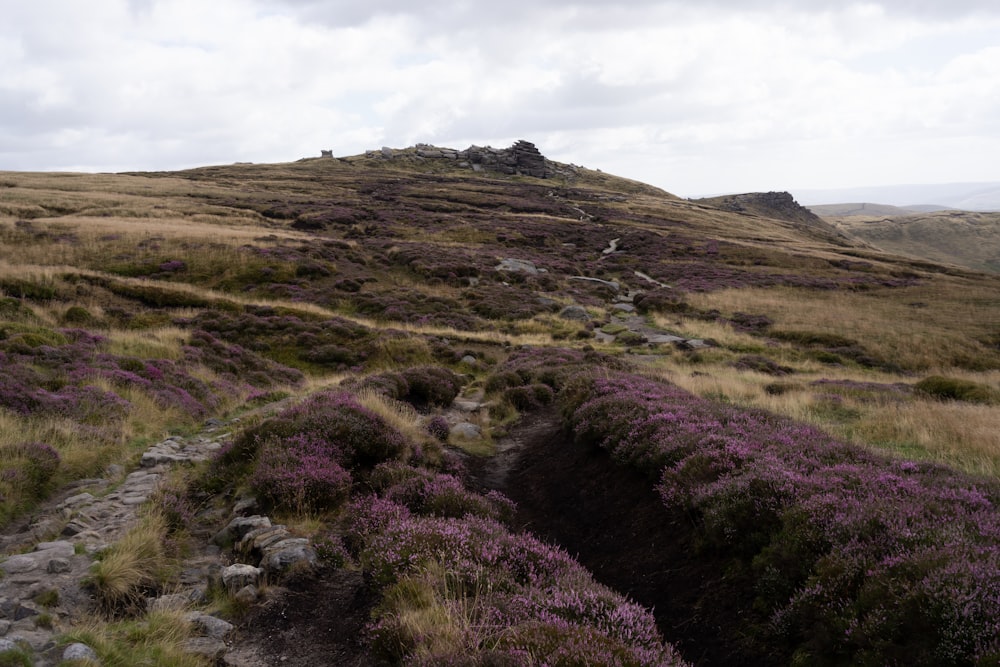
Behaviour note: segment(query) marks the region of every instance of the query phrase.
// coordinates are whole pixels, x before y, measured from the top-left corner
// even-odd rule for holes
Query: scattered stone
[[[569,280],[586,281],[602,285],[610,288],[615,292],[619,292],[621,285],[616,281],[609,281],[592,277],[580,276],[571,276]]]
[[[530,275],[536,275],[541,272],[532,261],[507,258],[502,260],[495,268],[495,270],[511,273],[524,273]]]
[[[253,585],[247,585],[234,594],[234,599],[243,604],[250,604],[256,601],[259,594],[257,587]]]
[[[309,544],[309,540],[305,538],[290,538],[276,543],[266,550],[264,558],[261,563],[262,568],[269,573],[282,573],[294,568],[305,566],[312,567],[317,564],[317,557],[315,552]]]
[[[469,413],[474,412],[482,408],[483,404],[478,401],[466,398],[458,398],[454,399],[452,406],[459,411]]]
[[[460,359],[460,363],[475,367],[478,366],[478,360],[474,356],[470,355],[465,355]]]
[[[14,638],[0,638],[0,653],[8,651],[19,650],[21,647]]]
[[[223,584],[228,591],[233,592],[238,591],[249,586],[255,586],[259,582],[263,572],[260,568],[247,564],[235,564],[224,568],[221,575]]]
[[[210,637],[196,637],[186,641],[184,645],[184,651],[188,654],[204,657],[213,664],[217,664],[223,658],[227,651],[227,646],[222,640]]]
[[[10,557],[0,565],[4,572],[9,575],[14,574],[19,574],[31,571],[38,567],[39,564],[36,558],[28,554],[15,555]]]
[[[94,497],[92,494],[84,492],[76,495],[71,496],[65,499],[59,506],[60,509],[65,508],[71,508],[80,505],[89,503],[94,501]]]
[[[195,628],[199,632],[204,636],[216,639],[224,639],[235,628],[232,624],[226,621],[202,612],[195,611],[188,614],[185,617]]]
[[[147,608],[151,611],[178,611],[187,608],[192,602],[192,595],[183,593],[165,595],[155,598],[147,598]]]
[[[227,526],[214,536],[213,541],[216,545],[224,546],[240,540],[248,533],[254,529],[271,526],[270,520],[267,516],[254,515],[247,517],[237,517],[231,520]]]
[[[57,574],[69,572],[72,570],[72,565],[69,560],[62,558],[53,558],[47,563],[46,572],[50,574]]]
[[[583,307],[575,305],[565,307],[559,314],[559,317],[569,320],[582,321],[590,321],[590,316]]]
[[[636,310],[635,306],[630,303],[619,302],[612,305],[612,310],[613,310],[625,313],[634,313]]]
[[[452,436],[469,440],[473,440],[481,438],[482,432],[481,427],[475,424],[468,422],[460,422],[451,428],[450,433]]]
[[[71,661],[75,660],[97,662],[98,657],[95,651],[86,644],[77,642],[71,644],[66,647],[62,654],[62,660],[67,661]]]
[[[258,501],[256,497],[252,496],[247,496],[238,500],[235,504],[232,510],[232,514],[239,516],[243,516],[252,511],[258,508]]]

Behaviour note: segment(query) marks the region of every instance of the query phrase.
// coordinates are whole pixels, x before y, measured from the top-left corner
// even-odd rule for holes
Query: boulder
[[[590,321],[590,316],[583,307],[575,305],[571,305],[560,311],[559,316],[564,319],[578,321]]]

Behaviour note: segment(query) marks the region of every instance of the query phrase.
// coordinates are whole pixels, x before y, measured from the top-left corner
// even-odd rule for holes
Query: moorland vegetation
[[[776,210],[683,200],[653,187],[565,164],[546,179],[479,172],[398,150],[392,161],[372,156],[132,174],[0,173],[0,518],[8,532],[51,505],[67,485],[108,476],[109,466],[135,467],[147,446],[171,433],[196,434],[206,421],[240,419],[232,436],[211,460],[176,473],[125,538],[97,553],[89,584],[98,621],[68,609],[47,618],[64,642],[83,641],[103,664],[208,664],[182,649],[191,624],[144,602],[171,589],[187,555],[237,513],[269,515],[308,543],[312,560],[266,580],[251,600],[208,581],[200,608],[240,625],[232,640],[271,665],[274,602],[299,587],[363,598],[361,639],[316,634],[311,661],[340,645],[356,647],[348,664],[561,665],[787,664],[806,665],[996,665],[1000,657],[1000,276],[918,257],[892,255],[783,204]],[[619,561],[618,589],[587,567],[587,551],[534,535],[531,517],[546,513],[520,485],[585,486],[614,506],[616,465],[650,498],[651,532],[634,538],[672,542],[652,568],[669,574],[679,552],[698,560],[699,577],[676,576],[654,602],[628,591],[647,574]],[[527,433],[539,425],[553,428],[546,452],[580,451],[599,458],[607,475],[580,480],[568,464],[547,480],[507,474],[536,452]],[[229,542],[218,558],[238,562],[241,544]],[[3,659],[30,661],[31,650],[18,644]],[[629,523],[597,510],[590,520]],[[357,575],[347,593],[331,584]]]

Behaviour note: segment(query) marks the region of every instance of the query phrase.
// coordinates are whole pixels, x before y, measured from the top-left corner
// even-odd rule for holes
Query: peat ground
[[[602,449],[577,445],[563,429],[556,411],[551,409],[526,415],[498,445],[498,456],[466,461],[474,484],[482,490],[496,489],[507,495],[518,504],[517,527],[564,548],[593,573],[596,579],[651,609],[666,640],[678,647],[684,658],[701,667],[720,665],[762,666],[787,664],[787,656],[767,656],[733,631],[740,626],[740,613],[752,603],[752,583],[737,577],[726,576],[726,564],[692,549],[692,525],[686,517],[670,514],[653,488],[655,481],[613,462]]]

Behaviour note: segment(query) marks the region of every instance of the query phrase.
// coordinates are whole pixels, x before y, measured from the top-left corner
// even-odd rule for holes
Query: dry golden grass
[[[98,604],[105,612],[113,614],[123,611],[123,607],[130,607],[139,603],[143,595],[143,589],[154,586],[162,582],[171,565],[164,548],[167,526],[165,518],[157,511],[149,511],[119,540],[106,550],[92,567],[89,580]]]
[[[815,291],[790,288],[727,290],[713,293],[689,295],[689,303],[700,309],[717,309],[726,314],[740,312],[765,315],[774,320],[773,330],[818,332],[842,336],[856,340],[867,350],[882,359],[908,369],[920,371],[975,366],[977,359],[996,361],[996,352],[985,347],[979,340],[1000,330],[1000,287],[993,279],[980,282],[963,279],[943,278],[931,284],[897,289],[862,292],[835,291],[819,293]]]

